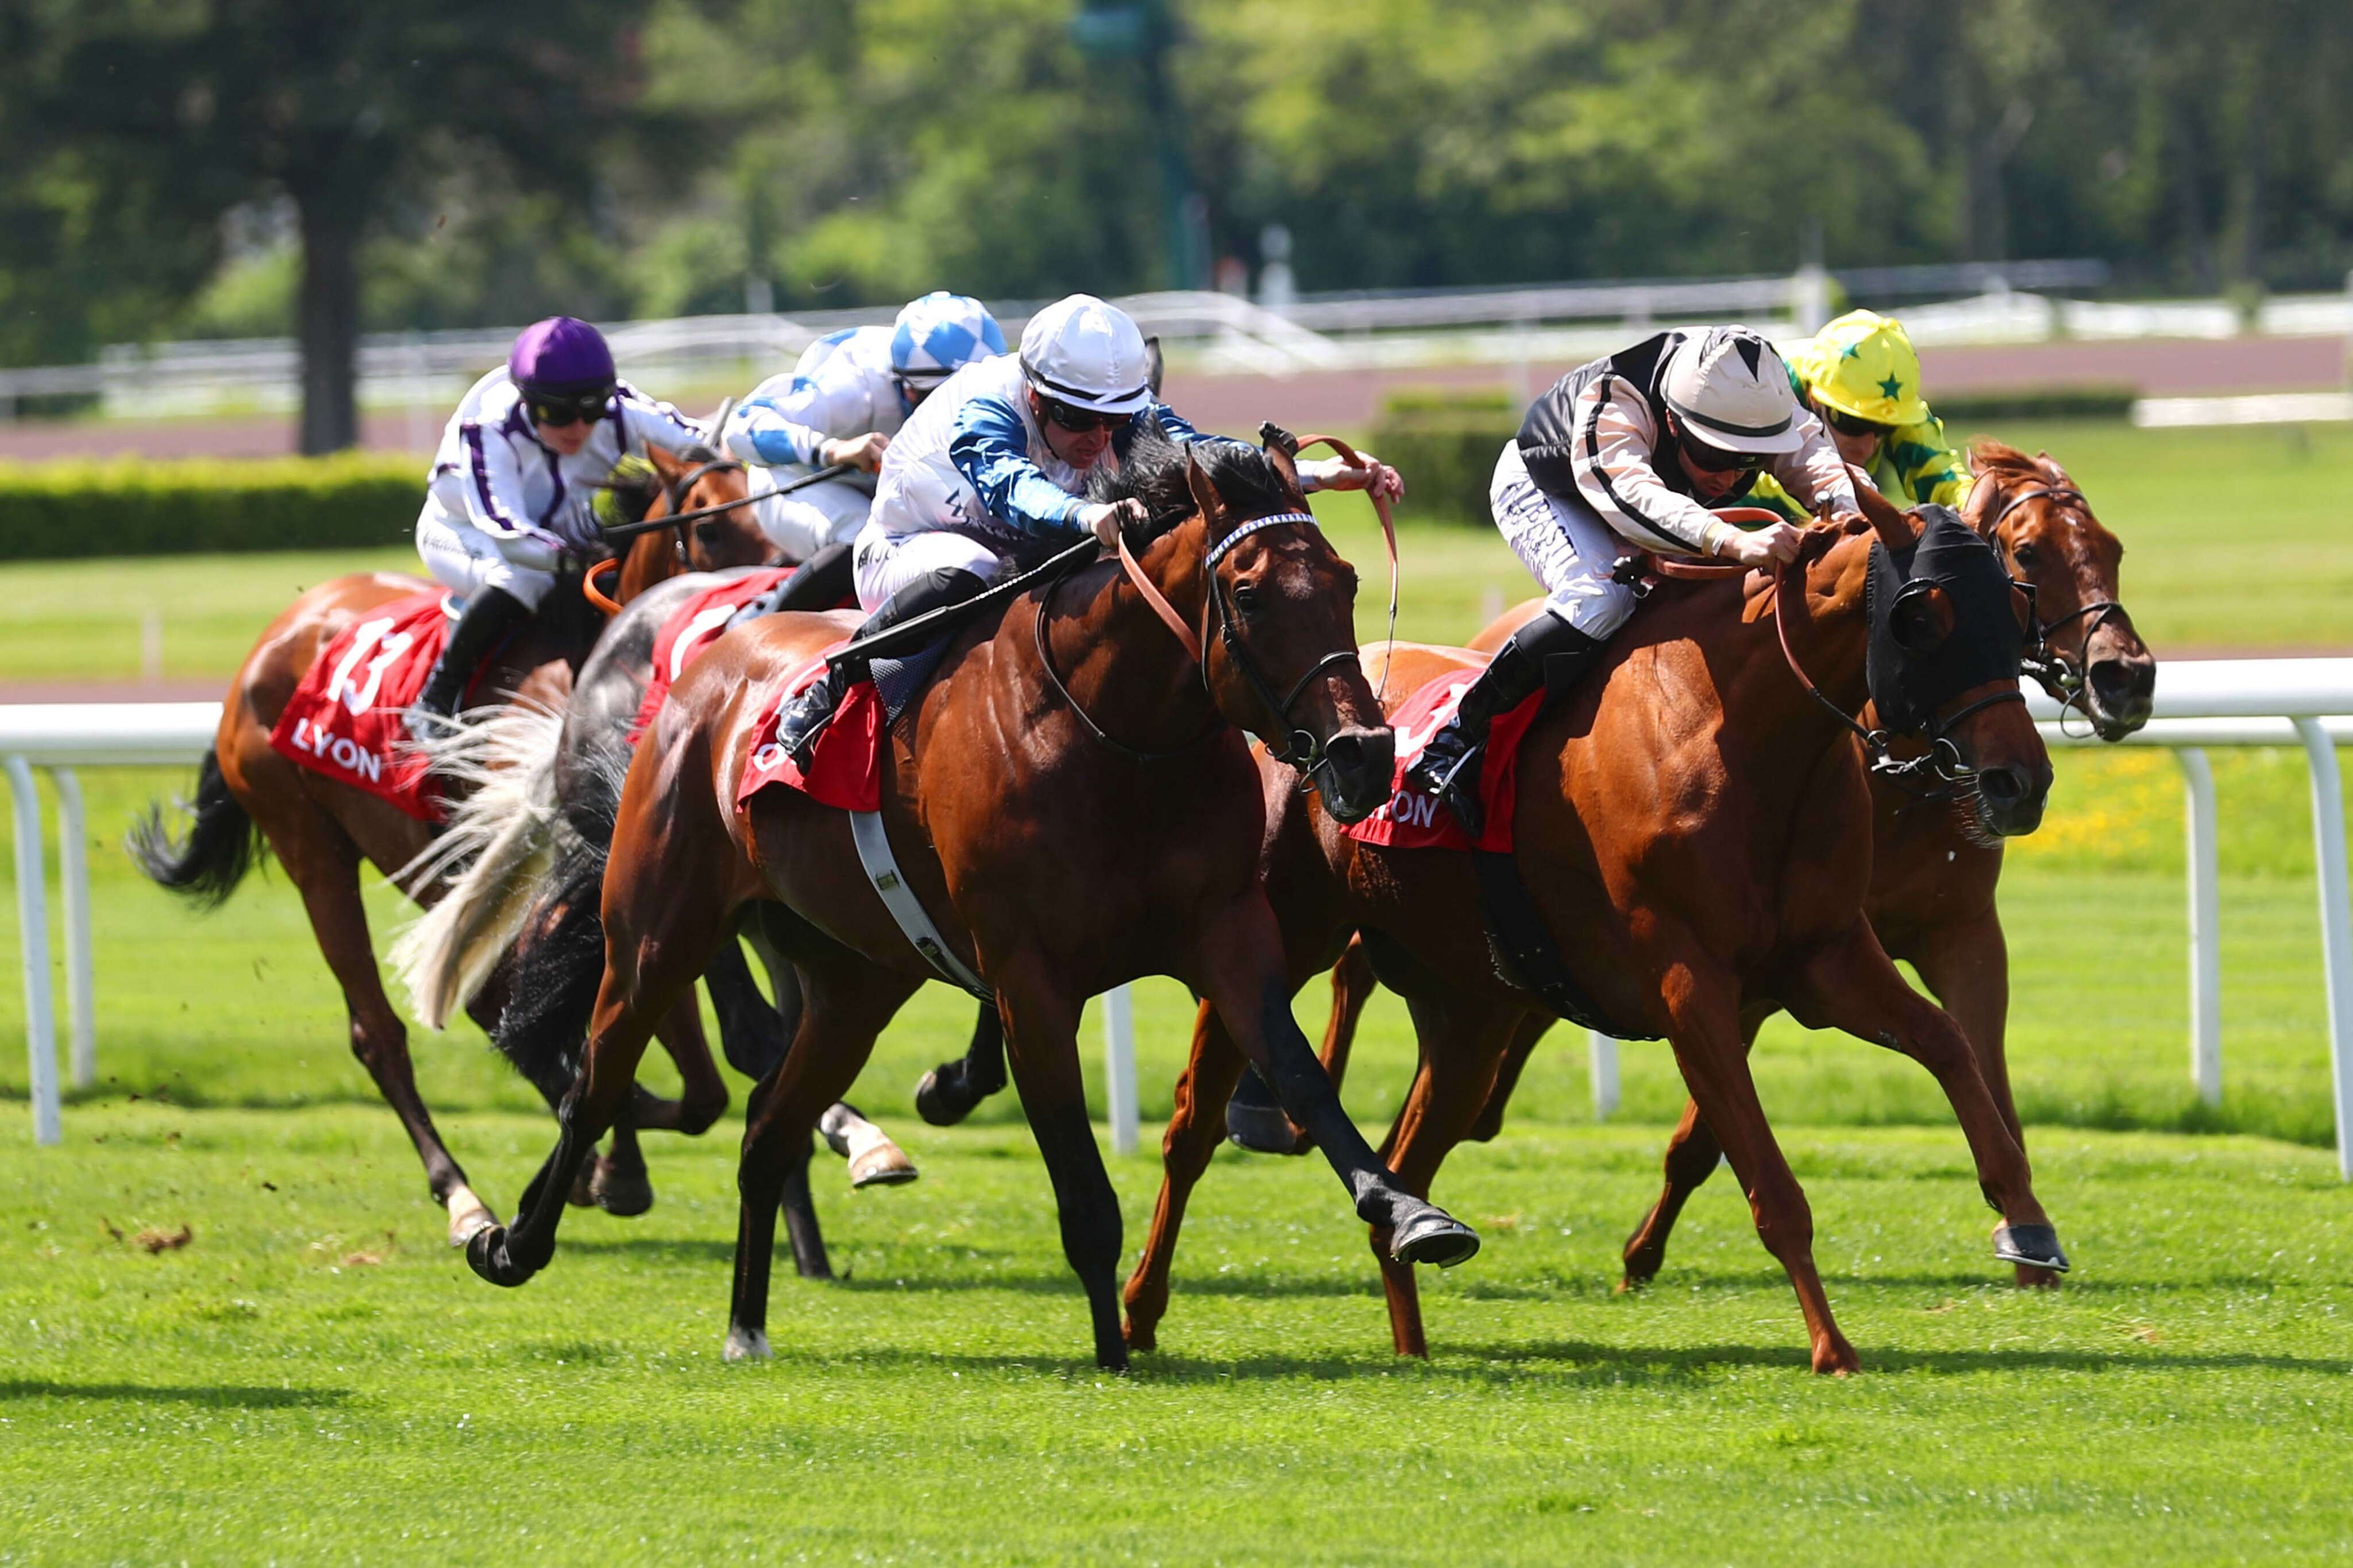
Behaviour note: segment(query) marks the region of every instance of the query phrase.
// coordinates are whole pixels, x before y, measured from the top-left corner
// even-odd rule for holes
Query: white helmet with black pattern
[[[1125,312],[1092,295],[1074,294],[1043,309],[1029,321],[1021,339],[1020,360],[1027,381],[1042,395],[1082,408],[1114,416],[1138,413],[1152,402],[1150,353],[1140,330]]]
[[[1709,328],[1688,336],[1672,351],[1661,383],[1666,405],[1691,438],[1709,447],[1734,452],[1771,455],[1795,451],[1801,443],[1797,404],[1787,366],[1772,344],[1749,327],[1735,325]]]

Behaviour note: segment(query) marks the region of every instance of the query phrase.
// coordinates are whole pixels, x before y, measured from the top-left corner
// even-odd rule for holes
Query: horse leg
[[[2014,1140],[2024,1149],[2023,1127],[2016,1111],[2006,1062],[2006,1026],[2009,989],[2006,940],[1997,910],[1989,906],[1973,917],[1929,929],[1909,957],[1932,993],[1968,1038],[1982,1078]],[[2056,1287],[2059,1276],[2035,1264],[2015,1264],[2016,1283],[2024,1288]]]
[[[1551,1027],[1555,1020],[1543,1014],[1528,1014],[1519,1023],[1499,1065],[1493,1086],[1481,1112],[1464,1136],[1466,1141],[1489,1142],[1500,1134],[1506,1106],[1537,1043]]]
[[[1646,1287],[1662,1265],[1667,1240],[1689,1196],[1712,1175],[1722,1159],[1722,1148],[1700,1114],[1696,1102],[1687,1099],[1686,1106],[1670,1139],[1663,1161],[1665,1184],[1661,1195],[1623,1247],[1624,1272],[1617,1289],[1622,1293]],[[1741,1022],[1744,1054],[1752,1050],[1760,1024],[1778,1008],[1775,1005],[1757,1003],[1743,1009]]]
[[[1207,921],[1198,940],[1197,961],[1201,980],[1194,988],[1215,1005],[1233,1039],[1278,1095],[1286,1114],[1307,1130],[1351,1195],[1358,1218],[1392,1230],[1398,1259],[1452,1267],[1477,1252],[1476,1233],[1426,1200],[1400,1187],[1350,1120],[1289,1008],[1290,986],[1281,967],[1282,933],[1263,896],[1254,889]]]
[[[1789,1276],[1807,1324],[1814,1372],[1841,1375],[1858,1369],[1856,1352],[1836,1326],[1811,1251],[1812,1220],[1806,1198],[1772,1133],[1754,1088],[1729,978],[1715,985],[1685,969],[1685,980],[1668,997],[1673,1050],[1699,1113],[1718,1139],[1746,1194],[1760,1239]]]
[[[914,1090],[914,1103],[920,1116],[929,1124],[945,1126],[960,1123],[984,1100],[1001,1090],[1008,1082],[1002,1020],[994,1005],[985,1003],[979,1005],[974,1030],[963,1058],[941,1063],[923,1076]]]
[[[351,1047],[406,1129],[424,1165],[432,1196],[448,1212],[449,1245],[461,1247],[495,1220],[488,1207],[470,1187],[461,1168],[443,1143],[415,1083],[404,1025],[385,996],[359,889],[360,851],[346,834],[305,797],[289,810],[278,801],[247,803],[301,893],[317,943],[345,997]]]
[[[746,906],[736,922],[740,942],[724,942],[704,978],[721,1018],[722,1040],[730,1063],[758,1083],[772,1077],[787,1052],[804,1015],[804,992],[798,971],[768,928],[772,907],[757,901]],[[833,1279],[808,1177],[812,1146],[805,1142],[788,1154],[780,1205],[797,1274],[804,1279]],[[762,997],[741,952],[741,943],[748,943],[769,976],[774,1006]]]
[[[1428,994],[1407,998],[1421,1048],[1419,1070],[1380,1152],[1403,1189],[1426,1197],[1439,1167],[1487,1103],[1504,1052],[1514,1037],[1520,1015],[1517,1008],[1470,1002],[1453,1003]],[[1390,1237],[1377,1223],[1371,1227],[1370,1245],[1381,1271],[1396,1353],[1427,1358],[1429,1352],[1412,1266],[1394,1259]]]
[[[1790,1011],[1810,1026],[1834,1026],[1908,1055],[1934,1074],[1956,1113],[1970,1148],[1985,1200],[2004,1217],[1994,1235],[1997,1258],[2054,1273],[2065,1273],[2068,1265],[2053,1227],[2032,1190],[2030,1164],[1978,1068],[1970,1042],[1952,1018],[1907,985],[1868,927],[1858,920],[1854,931],[1818,951],[1801,972],[1799,994],[1790,999]]]
[[[1191,1056],[1176,1084],[1172,1112],[1163,1138],[1164,1180],[1143,1252],[1124,1292],[1127,1313],[1126,1341],[1132,1350],[1147,1351],[1156,1348],[1156,1325],[1166,1311],[1174,1252],[1190,1193],[1207,1169],[1225,1132],[1223,1110],[1246,1064],[1215,1007],[1207,1002],[1198,1005]]]
[[[652,1100],[641,1106],[637,1124],[643,1129],[672,1131],[691,1136],[702,1133],[726,1110],[730,1097],[711,1054],[695,994],[691,987],[669,1007],[654,1033],[681,1075],[681,1091],[677,1101]]]
[[[731,1292],[730,1321],[723,1353],[727,1360],[765,1359],[770,1352],[765,1331],[776,1220],[796,1170],[805,1185],[810,1140],[820,1115],[856,1079],[881,1032],[920,983],[840,951],[803,966],[803,1004],[794,1043],[773,1075],[755,1090],[748,1112],[738,1172],[739,1226]],[[794,1249],[804,1276],[826,1265],[820,1244],[813,1259]]]
[[[1331,1006],[1320,1058],[1336,1095],[1344,1084],[1362,1013],[1378,983],[1361,935],[1353,935],[1330,971]],[[1291,1155],[1303,1155],[1314,1148],[1313,1136],[1286,1117],[1292,1136]]]

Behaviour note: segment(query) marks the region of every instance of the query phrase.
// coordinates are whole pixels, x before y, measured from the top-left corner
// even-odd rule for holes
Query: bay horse
[[[1955,575],[1867,595],[1878,555],[1910,568],[1916,522],[1866,489],[1867,534],[1808,530],[1799,564],[1740,582],[1678,584],[1644,603],[1597,668],[1540,716],[1519,749],[1514,849],[1506,858],[1566,975],[1541,998],[1524,958],[1506,970],[1491,941],[1481,884],[1493,871],[1465,853],[1360,844],[1266,760],[1270,822],[1263,864],[1296,986],[1325,969],[1359,930],[1379,976],[1409,1003],[1421,1047],[1420,1069],[1383,1150],[1401,1182],[1419,1194],[1479,1114],[1524,1018],[1561,1006],[1564,989],[1623,1036],[1662,1036],[1748,1195],[1761,1241],[1789,1275],[1806,1322],[1813,1370],[1841,1374],[1857,1367],[1812,1259],[1810,1210],[1767,1123],[1748,1070],[1743,1016],[1767,1000],[1814,1027],[1839,1027],[1921,1061],[1954,1104],[1988,1201],[2001,1214],[1997,1255],[2065,1267],[2025,1159],[1957,1025],[1905,983],[1862,915],[1873,849],[1866,769],[1853,719],[1877,689],[1957,656],[1975,683],[1923,700],[1955,803],[1989,838],[2033,829],[2051,779],[2048,757],[2016,689],[2021,634],[1998,561],[1955,520],[1927,531]],[[1154,1345],[1185,1204],[1222,1133],[1222,1110],[1243,1067],[1217,1016],[1203,1010],[1164,1142],[1165,1181],[1145,1250],[1125,1289],[1131,1344]],[[1388,658],[1393,701],[1480,658],[1470,652],[1398,645]],[[1398,1352],[1428,1353],[1413,1275],[1381,1265]]]
[[[227,900],[264,849],[275,854],[299,891],[319,948],[345,998],[351,1047],[413,1140],[434,1201],[447,1211],[454,1246],[493,1218],[443,1142],[416,1086],[404,1023],[385,994],[359,888],[363,861],[392,879],[415,865],[404,889],[422,904],[436,901],[459,866],[434,854],[436,829],[380,798],[298,766],[271,748],[269,736],[304,674],[343,631],[383,605],[434,589],[434,583],[408,574],[372,573],[337,577],[304,592],[268,626],[230,682],[216,742],[200,763],[191,826],[177,842],[154,807],[132,829],[127,848],[150,879],[208,910]],[[583,595],[577,574],[566,574],[524,628],[493,656],[477,683],[496,702],[561,703],[606,622]],[[708,1057],[683,1050],[679,1066],[690,1087],[683,1104],[647,1099],[635,1108],[635,1125],[701,1130],[725,1107],[725,1089]],[[649,505],[681,510],[742,500],[747,493],[742,466],[699,453],[691,484],[664,483]],[[722,514],[723,528],[697,531],[690,548],[695,564],[715,566],[764,558],[767,547],[747,506]],[[597,1170],[620,1210],[643,1174],[632,1135],[617,1134],[613,1166]],[[493,987],[470,1010],[486,1030],[496,1023],[501,998]]]
[[[1270,809],[1242,731],[1264,735],[1294,759],[1338,820],[1359,820],[1387,797],[1394,744],[1357,657],[1351,616],[1356,578],[1314,528],[1288,452],[1214,440],[1186,447],[1139,440],[1107,483],[1145,503],[1151,521],[1143,554],[1011,584],[1008,601],[956,631],[933,680],[891,731],[879,817],[901,879],[1001,1012],[1014,1078],[1056,1194],[1064,1251],[1087,1296],[1098,1365],[1125,1367],[1116,1298],[1121,1216],[1085,1109],[1074,1030],[1085,998],[1145,973],[1170,973],[1195,987],[1316,1137],[1361,1215],[1392,1235],[1400,1262],[1458,1263],[1477,1248],[1475,1234],[1398,1185],[1348,1122],[1288,1008],[1278,928],[1258,877],[1257,853]],[[726,1356],[762,1357],[778,1194],[794,1153],[864,1064],[876,1035],[934,970],[902,931],[862,868],[848,814],[777,787],[734,805],[750,742],[786,679],[850,628],[847,616],[776,615],[733,628],[686,670],[629,766],[603,884],[604,962],[582,1076],[558,1112],[560,1136],[512,1226],[482,1232],[468,1245],[469,1263],[492,1283],[520,1285],[550,1260],[573,1172],[622,1102],[652,1024],[695,979],[746,904],[758,903],[766,938],[798,971],[805,1006],[785,1062],[755,1090],[739,1168],[740,1219]]]
[[[1975,482],[1961,511],[1965,521],[2000,552],[2013,576],[2030,588],[2034,615],[2027,668],[2067,712],[2080,714],[2104,742],[2121,741],[2150,717],[2157,664],[2119,601],[2120,541],[2098,521],[2078,485],[2047,453],[2033,457],[1985,438],[1970,447]],[[2025,1145],[2007,1069],[2008,950],[1996,900],[2003,851],[1955,816],[1884,776],[1872,778],[1873,851],[1866,915],[1890,957],[1911,962],[1933,995],[1962,1028],[2012,1136]],[[1717,1169],[1721,1150],[1694,1102],[1687,1102],[1665,1152],[1665,1188],[1625,1245],[1622,1289],[1638,1289],[1656,1276],[1672,1225],[1692,1193]],[[1323,1059],[1336,1086],[1344,1080],[1356,1023],[1376,980],[1361,942],[1352,942],[1333,971],[1334,1001]],[[1505,1053],[1493,1090],[1465,1139],[1488,1142],[1499,1133],[1506,1105],[1533,1048],[1554,1020],[1531,1015]],[[1544,605],[1538,598],[1506,611],[1469,644],[1474,651],[1492,652]],[[2056,1287],[2059,1275],[2023,1262],[2015,1270],[2021,1286]],[[1759,1002],[1743,1014],[1743,1032],[1749,1043],[1774,1007]],[[1303,1139],[1285,1121],[1281,1130],[1296,1152]]]

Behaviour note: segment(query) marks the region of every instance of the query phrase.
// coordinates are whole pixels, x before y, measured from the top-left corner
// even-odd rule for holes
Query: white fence
[[[2353,742],[2353,658],[2160,662],[2152,723],[2124,743],[2168,747],[2181,768],[2185,788],[2189,950],[2189,1053],[2192,1079],[2206,1100],[2219,1101],[2221,1082],[2217,807],[2206,751],[2215,746],[2302,746],[2309,771],[2339,1172],[2353,1182],[2353,901],[2349,901],[2344,805],[2335,746]],[[83,811],[73,766],[194,763],[211,742],[219,720],[217,703],[0,706],[0,758],[13,797],[32,1113],[37,1142],[55,1143],[60,1131],[43,844],[33,769],[49,770],[58,794],[72,1073],[79,1088],[95,1083],[94,986]],[[1137,1116],[1132,1006],[1124,987],[1105,1000],[1106,1088],[1113,1147],[1123,1153],[1135,1146]],[[1606,1118],[1618,1105],[1617,1042],[1597,1033],[1589,1039],[1596,1113]],[[2056,745],[2098,744],[2081,734],[2064,734],[2050,700],[2030,687],[2030,700],[2046,739]]]

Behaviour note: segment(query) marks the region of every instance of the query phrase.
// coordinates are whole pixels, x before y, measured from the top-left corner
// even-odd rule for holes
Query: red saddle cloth
[[[628,734],[632,747],[656,717],[672,684],[696,658],[720,637],[735,611],[796,572],[797,567],[765,568],[705,590],[691,597],[665,621],[653,644],[651,675],[639,710]]]
[[[833,719],[819,734],[807,775],[775,740],[782,709],[822,675],[828,657],[848,644],[844,638],[794,672],[776,688],[751,737],[749,753],[735,797],[740,810],[760,791],[777,784],[800,790],[821,804],[850,811],[879,811],[881,793],[881,751],[887,733],[881,700],[871,679],[856,683],[843,698]]]
[[[271,747],[298,764],[388,801],[411,816],[437,824],[444,811],[427,776],[425,759],[409,749],[402,714],[419,693],[451,630],[443,591],[438,588],[382,605],[339,635],[306,672],[269,735]]]
[[[1406,772],[1433,735],[1454,712],[1461,696],[1481,671],[1473,667],[1440,676],[1419,689],[1391,717],[1397,741],[1397,759],[1390,800],[1368,816],[1343,830],[1359,842],[1405,848],[1428,847],[1507,852],[1512,848],[1518,747],[1544,704],[1542,690],[1494,719],[1482,762],[1481,795],[1485,816],[1483,836],[1475,845],[1442,804],[1406,784]]]

